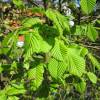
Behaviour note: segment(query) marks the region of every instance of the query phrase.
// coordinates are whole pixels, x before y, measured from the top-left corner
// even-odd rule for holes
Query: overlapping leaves
[[[51,52],[53,58],[51,59],[48,65],[48,67],[50,72],[53,77],[58,77],[62,75],[64,75],[62,74],[66,71],[74,75],[81,77],[82,75],[85,71],[85,61],[83,57],[81,55],[81,50],[78,49],[74,47],[69,47],[65,46],[65,44],[58,40],[56,40],[55,43],[55,45]]]
[[[54,26],[56,26],[57,30],[58,28],[59,34],[63,34],[63,32],[66,28],[67,31],[71,30],[69,28],[68,19],[60,14],[60,13],[54,10],[48,9],[46,12],[46,16],[52,21],[53,21]]]
[[[25,56],[25,60],[29,59],[30,56],[34,53],[44,52],[48,52],[51,48],[51,46],[44,40],[43,40],[42,36],[40,36],[37,29],[34,29],[34,31],[29,33],[25,35],[25,53],[26,51]]]

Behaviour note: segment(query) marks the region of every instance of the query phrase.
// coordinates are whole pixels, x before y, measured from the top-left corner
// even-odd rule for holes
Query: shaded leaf
[[[92,63],[94,67],[96,67],[99,71],[100,69],[100,64],[96,58],[90,53],[89,52],[88,56]]]
[[[95,42],[96,38],[97,40],[98,34],[98,33],[94,27],[90,24],[88,24],[87,29],[87,35],[88,37],[91,41]]]
[[[78,92],[82,93],[85,92],[86,86],[86,82],[84,80],[80,80],[82,81],[80,82],[76,84],[75,83],[75,88]]]
[[[23,20],[22,24],[24,28],[26,27],[27,28],[32,27],[32,26],[37,24],[40,23],[41,25],[42,21],[38,18],[27,18]]]
[[[6,86],[6,94],[9,95],[24,94],[26,91],[23,84],[18,84],[20,85],[15,84],[11,84],[11,87],[10,84],[7,88]]]

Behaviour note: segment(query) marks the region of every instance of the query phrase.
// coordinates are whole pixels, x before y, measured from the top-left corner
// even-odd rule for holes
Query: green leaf
[[[40,44],[38,40],[38,36],[34,34],[37,34],[35,33],[28,33],[30,34],[26,34],[25,37],[25,61],[29,59],[34,52],[38,53],[40,50]]]
[[[1,74],[3,70],[2,65],[0,62],[0,72]]]
[[[59,32],[59,34],[63,34],[63,30],[58,20],[56,14],[55,16],[55,11],[54,11],[50,9],[49,8],[46,12],[46,16],[51,20],[52,20],[54,24],[58,30]]]
[[[100,20],[97,20],[97,23],[100,24]]]
[[[63,59],[60,49],[59,40],[57,39],[55,39],[55,43],[53,49],[51,50],[51,54],[54,58],[58,60],[63,61]]]
[[[25,62],[23,67],[28,70],[30,66],[29,62]]]
[[[19,98],[15,96],[9,96],[7,100],[19,100]]]
[[[6,95],[4,90],[0,90],[0,99],[3,100],[7,100],[7,95]]]
[[[43,22],[38,18],[27,18],[23,20],[22,24],[24,28],[29,28],[33,26],[34,25],[39,24],[37,23],[41,24]]]
[[[23,7],[24,5],[24,4],[23,0],[12,0],[14,4],[18,7]]]
[[[95,74],[91,72],[88,72],[87,75],[92,83],[96,84],[97,80],[97,78]]]
[[[82,79],[80,83],[79,81],[76,85],[75,83],[75,88],[78,92],[82,93],[85,92],[86,86],[86,82],[83,80]]]
[[[52,59],[49,61],[48,68],[48,69],[52,77],[57,78],[58,77],[57,73],[58,61],[56,59]]]
[[[100,64],[96,58],[90,53],[89,52],[88,56],[92,63],[94,67],[96,67],[99,71],[100,69]]]
[[[52,48],[52,44],[51,46],[47,41],[46,42],[40,34],[39,35],[38,29],[34,29],[33,34],[31,31],[30,33],[25,35],[25,61],[29,59],[30,57],[31,59],[31,55],[34,53],[38,53],[41,52],[45,53],[50,52],[48,51]]]
[[[45,14],[45,9],[41,7],[34,7],[33,9],[32,7],[32,12],[35,13]]]
[[[66,70],[67,65],[66,64],[64,61],[59,61],[53,58],[51,58],[48,64],[48,69],[52,77],[56,78],[56,79],[61,77],[64,73]]]
[[[79,48],[76,46],[75,45],[68,47],[62,42],[60,42],[60,47],[61,53],[63,57],[63,58],[67,65],[67,69],[66,70],[71,74],[76,75],[80,77],[82,76],[82,75],[85,71],[85,59],[82,57],[81,52],[82,54],[80,46]]]
[[[31,84],[34,90],[36,90],[42,83],[43,79],[43,75],[44,71],[43,64],[41,64],[37,66],[36,67],[29,70],[27,74],[28,75],[28,79],[33,81],[31,83]]]
[[[98,33],[94,27],[90,24],[88,24],[87,29],[87,35],[88,37],[91,41],[95,42],[96,38],[97,40],[98,34]]]
[[[57,30],[58,30],[60,35],[62,35],[64,30],[70,31],[69,27],[69,23],[66,17],[62,15],[58,12],[54,10],[50,9],[49,8],[46,12],[46,16],[51,20],[53,21],[54,26],[56,26]]]
[[[52,46],[53,45],[49,44],[51,41],[50,42],[48,41],[49,39],[48,37],[48,40],[44,40],[41,36],[40,38],[40,43],[39,41],[40,45],[40,51],[44,53],[48,53],[52,47]],[[50,37],[50,39],[51,39],[51,38]]]
[[[87,26],[81,25],[76,25],[76,29],[74,34],[76,35],[80,35],[79,36],[85,35],[86,27]],[[73,31],[73,30],[72,29],[72,31]]]
[[[66,60],[68,64],[69,68],[68,68],[70,73],[76,75],[80,77],[81,75],[82,77],[82,75],[85,71],[85,62],[84,58],[83,58],[80,56],[78,54],[77,50],[76,50],[73,48],[68,48],[67,51],[67,56],[66,54],[67,58],[66,56],[67,59]]]
[[[14,60],[13,63],[11,65],[11,69],[17,69],[17,64]]]
[[[83,58],[84,57],[88,54],[88,49],[83,47],[82,48],[80,54]]]
[[[96,3],[96,0],[81,0],[81,7],[84,13],[89,14],[93,11]]]
[[[14,33],[10,33],[6,36],[2,42],[2,46],[3,48],[2,49],[2,53],[7,54],[10,49],[12,49],[12,50],[16,48],[17,41],[18,39],[18,34],[16,30]]]
[[[6,94],[8,95],[12,95],[21,94],[25,93],[26,91],[23,84],[18,84],[20,85],[15,84],[11,84],[11,87],[9,84],[8,88],[7,86],[5,90],[6,90]]]

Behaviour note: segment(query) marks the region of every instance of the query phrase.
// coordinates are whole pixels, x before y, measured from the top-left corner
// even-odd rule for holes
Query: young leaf
[[[80,83],[79,81],[76,85],[75,83],[75,88],[78,92],[83,93],[85,91],[86,87],[86,82],[83,80],[82,79]]]
[[[58,60],[63,61],[63,59],[60,49],[59,40],[57,39],[55,39],[55,44],[52,50],[51,49],[51,54],[54,58]]]
[[[15,96],[9,96],[7,100],[19,100],[19,98]]]
[[[80,51],[82,50],[77,49],[77,46],[73,46],[69,47],[65,46],[64,43],[60,42],[60,47],[61,53],[63,57],[64,60],[68,66],[67,67],[67,71],[72,74],[75,75],[79,76],[80,78],[82,75],[85,71],[85,59],[81,56]]]
[[[24,6],[24,4],[23,0],[12,0],[14,4],[18,7],[20,7]]]
[[[81,7],[84,13],[89,14],[93,11],[96,3],[96,0],[81,0]]]
[[[34,52],[38,53],[39,51],[40,53],[40,45],[38,37],[39,38],[37,35],[37,33],[33,32],[35,33],[30,33],[25,35],[25,61],[29,59]]]
[[[54,25],[55,25],[59,32],[59,34],[63,34],[63,30],[59,22],[55,13],[56,12],[50,9],[49,8],[46,12],[46,16],[51,20],[52,20]]]
[[[50,60],[48,65],[48,69],[52,77],[57,78],[58,77],[57,73],[58,61],[57,60],[53,58],[53,59]]]
[[[26,70],[28,70],[30,66],[29,62],[25,62],[23,66]]]
[[[50,60],[48,65],[48,69],[52,77],[56,78],[56,79],[61,77],[66,70],[67,65],[66,64],[64,61],[59,61],[53,58],[50,59],[52,60]]]
[[[2,65],[0,62],[0,74],[1,74],[3,70]]]
[[[10,49],[15,49],[16,48],[16,44],[18,39],[18,32],[17,31],[14,33],[10,33],[6,36],[2,42],[2,46],[3,46],[2,52],[6,54],[6,52],[7,54]]]
[[[66,60],[67,61],[69,68],[69,72],[72,74],[79,76],[79,77],[82,76],[82,75],[85,71],[85,61],[83,57],[82,59],[81,55],[80,57],[74,48],[68,48],[67,53],[66,57],[67,55]]]
[[[60,35],[62,35],[64,30],[70,31],[69,26],[68,20],[67,20],[65,16],[62,15],[58,12],[54,10],[50,9],[49,8],[46,12],[46,16],[52,21],[53,21],[54,27],[55,25],[58,30]]]
[[[44,14],[45,12],[44,8],[40,7],[34,7],[33,9],[32,7],[32,12],[35,13]]]
[[[94,67],[96,67],[99,71],[100,69],[100,64],[96,58],[90,53],[89,52],[88,56],[92,63]]]
[[[6,95],[4,90],[0,90],[0,99],[3,100],[7,100],[7,95]]]
[[[25,35],[25,61],[29,59],[33,53],[37,53],[42,52],[46,53],[50,51],[48,50],[50,50],[52,46],[50,45],[49,44],[47,41],[45,41],[39,33],[37,29],[34,29],[34,30],[33,34],[31,31],[30,33]]]
[[[83,58],[84,57],[88,54],[88,49],[83,47],[81,50],[80,54]]]
[[[27,18],[23,20],[22,24],[24,28],[29,28],[36,24],[41,23],[43,22],[38,18]]]
[[[40,64],[34,68],[30,69],[27,74],[28,75],[28,79],[33,81],[32,82],[31,84],[33,85],[32,88],[33,86],[35,91],[41,84],[43,80],[43,75],[44,71],[43,64]]]
[[[97,78],[95,74],[91,72],[88,72],[87,75],[92,83],[96,84],[97,80]]]
[[[9,84],[8,88],[7,86],[5,90],[6,90],[6,94],[9,95],[24,94],[26,91],[23,84],[18,85],[16,84],[11,84],[11,87]]]
[[[88,37],[91,41],[95,42],[96,38],[97,40],[98,34],[98,33],[94,27],[90,24],[88,24],[87,29],[87,35]]]
[[[86,27],[85,25],[76,25],[76,30],[74,34],[76,35],[80,35],[79,36],[85,35]],[[72,29],[72,31],[73,31],[73,30]]]

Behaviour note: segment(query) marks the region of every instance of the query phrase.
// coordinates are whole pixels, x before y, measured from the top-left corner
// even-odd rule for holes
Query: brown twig
[[[88,45],[84,45],[85,47],[94,49],[99,50],[100,50],[100,46],[94,46]]]

